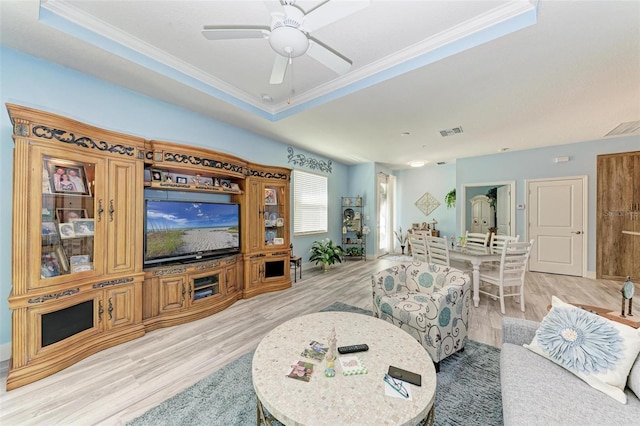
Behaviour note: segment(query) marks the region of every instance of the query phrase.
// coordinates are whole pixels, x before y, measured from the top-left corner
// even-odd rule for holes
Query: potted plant
[[[400,226],[399,231],[394,231],[394,233],[400,243],[402,254],[404,254],[405,246],[408,239],[408,233],[406,232],[403,233],[402,229]]]
[[[456,190],[455,188],[446,194],[444,200],[446,205],[448,209],[454,207],[455,207],[456,199]]]
[[[310,262],[315,262],[316,265],[321,264],[324,270],[329,269],[333,264],[337,262],[341,263],[344,251],[341,246],[335,245],[331,239],[327,238],[322,240],[314,242],[310,250],[311,255],[309,259]]]

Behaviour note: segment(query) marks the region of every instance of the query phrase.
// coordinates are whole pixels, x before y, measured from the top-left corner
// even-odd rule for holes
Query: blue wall
[[[294,168],[288,163],[287,145],[257,135],[103,81],[58,65],[2,47],[0,51],[1,68],[0,81],[0,99],[3,105],[8,102],[52,112],[103,128],[141,137],[204,147],[231,154],[257,163]],[[11,290],[11,209],[0,209],[0,322],[0,345],[10,342],[11,329],[10,324],[11,319],[7,299]],[[333,173],[328,174],[330,203],[329,210],[329,233],[292,240],[295,253],[307,261],[309,248],[314,240],[327,237],[339,241],[341,226],[339,200],[345,193],[346,184],[349,180],[349,167],[333,161]],[[13,174],[13,147],[11,122],[6,112],[0,115],[0,166],[6,177]],[[12,185],[7,181],[5,185],[0,185],[0,205],[12,206]],[[302,153],[310,157],[327,160],[319,156],[296,148],[295,153]],[[0,353],[0,359],[6,358],[6,353]]]
[[[640,136],[628,136],[543,148],[503,153],[492,155],[461,159],[457,160],[456,181],[458,194],[465,184],[516,180],[516,204],[526,204],[526,180],[565,177],[587,176],[588,194],[588,225],[586,230],[588,239],[587,270],[594,274],[596,258],[596,184],[596,167],[597,155],[602,154],[640,150]],[[516,210],[516,233],[523,239],[526,235],[525,210]],[[554,157],[570,156],[570,162],[554,163]],[[458,217],[457,230],[465,228]]]

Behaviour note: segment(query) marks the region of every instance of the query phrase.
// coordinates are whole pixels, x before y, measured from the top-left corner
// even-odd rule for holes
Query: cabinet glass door
[[[98,167],[96,162],[87,161],[87,156],[74,158],[46,155],[41,155],[42,172],[41,179],[42,191],[40,248],[40,286],[55,284],[56,278],[72,274],[89,273],[96,273],[96,265],[96,260],[95,239],[96,233],[95,188],[95,180]]]
[[[264,229],[265,241],[265,246],[283,246],[285,243],[286,218],[284,206],[287,201],[284,199],[285,195],[284,187],[280,185],[264,185],[264,221],[265,225]]]

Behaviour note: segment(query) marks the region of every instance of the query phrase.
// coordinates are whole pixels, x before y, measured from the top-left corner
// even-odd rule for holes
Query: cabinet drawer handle
[[[103,304],[101,300],[100,300],[98,304],[99,306],[98,314],[99,320],[99,322],[102,322],[102,314],[104,313]]]
[[[109,203],[109,208],[110,222],[114,222],[113,221],[114,212],[115,212],[113,199],[111,199]]]
[[[189,283],[188,289],[189,299],[191,299],[192,293],[192,289],[190,284]]]
[[[108,303],[108,308],[109,320],[112,320],[113,318],[112,312],[113,314],[113,309],[112,298],[109,298]]]
[[[100,223],[102,214],[104,211],[102,204],[102,199],[99,199],[98,202],[98,223],[99,221]]]

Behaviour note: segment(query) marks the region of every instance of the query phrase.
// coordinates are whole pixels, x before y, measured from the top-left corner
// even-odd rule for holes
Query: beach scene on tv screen
[[[200,203],[147,201],[146,239],[146,251],[145,256],[147,260],[207,252],[222,251],[239,247],[239,227],[238,206],[233,204],[214,204]]]

